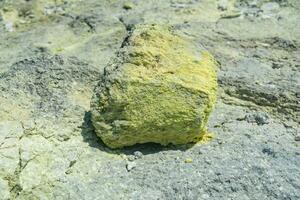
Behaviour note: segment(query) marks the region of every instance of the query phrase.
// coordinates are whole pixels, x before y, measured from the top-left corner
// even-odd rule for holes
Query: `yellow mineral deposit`
[[[209,53],[200,50],[196,48],[189,42],[180,37],[169,27],[158,25],[141,25],[136,27],[126,44],[118,54],[118,58],[112,59],[111,63],[105,69],[107,75],[103,76],[102,84],[96,89],[96,93],[92,102],[92,116],[94,125],[97,133],[108,146],[115,148],[133,145],[139,143],[155,142],[164,145],[171,144],[183,144],[199,141],[206,132],[206,126],[208,119],[210,113],[216,100],[216,91],[217,87],[216,72],[216,64],[213,58]]]

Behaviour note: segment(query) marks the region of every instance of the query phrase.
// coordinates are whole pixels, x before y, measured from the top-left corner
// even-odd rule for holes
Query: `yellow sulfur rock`
[[[193,161],[194,160],[190,158],[186,158],[188,159],[185,159],[185,163],[192,163]]]
[[[110,148],[116,148],[133,145],[137,143],[143,143],[152,142],[166,145],[170,143],[175,144],[183,144],[199,141],[206,131],[206,126],[208,119],[210,113],[216,100],[217,81],[215,67],[216,63],[211,55],[196,48],[192,44],[178,36],[170,27],[158,25],[139,25],[133,31],[121,49],[106,67],[103,75],[97,87],[91,104],[92,114],[92,120],[97,134]]]
[[[128,10],[132,9],[134,5],[131,3],[125,3],[123,6],[124,9]]]

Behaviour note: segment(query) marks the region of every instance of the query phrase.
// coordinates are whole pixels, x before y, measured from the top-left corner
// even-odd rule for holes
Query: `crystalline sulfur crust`
[[[166,145],[170,143],[175,144],[184,144],[200,140],[206,130],[207,121],[216,99],[217,80],[216,75],[216,64],[212,56],[195,48],[192,44],[178,36],[168,27],[157,25],[139,25],[134,30],[121,49],[106,67],[103,76],[95,90],[95,94],[91,103],[92,115],[92,120],[96,133],[103,141],[107,145],[112,148],[117,148],[142,143],[152,142]]]

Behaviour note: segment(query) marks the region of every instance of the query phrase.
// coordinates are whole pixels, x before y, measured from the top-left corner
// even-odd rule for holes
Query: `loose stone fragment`
[[[123,44],[121,49],[106,67],[97,87],[91,103],[92,121],[98,136],[111,148],[117,148],[142,143],[152,142],[166,145],[170,143],[175,144],[182,144],[199,141],[206,131],[207,121],[216,99],[216,91],[217,85],[215,67],[216,63],[211,55],[197,48],[186,40],[180,37],[169,27],[158,25],[140,25],[135,27]]]
[[[249,123],[257,123],[255,124],[261,125],[268,124],[270,122],[270,118],[266,113],[262,112],[256,112],[254,113],[250,113],[245,116],[246,121]]]
[[[126,167],[126,168],[128,172],[135,168],[136,168],[136,163],[134,162],[127,162]]]
[[[186,158],[188,159],[185,159],[185,163],[192,163],[194,161],[190,158]]]
[[[135,151],[134,154],[135,158],[138,158],[136,159],[141,158],[142,158],[143,154],[143,153],[139,151]]]
[[[125,3],[123,6],[123,7],[125,10],[129,10],[133,8],[133,4],[131,3]]]

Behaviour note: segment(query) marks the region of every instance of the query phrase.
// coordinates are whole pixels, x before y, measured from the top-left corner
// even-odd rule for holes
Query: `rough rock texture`
[[[217,82],[216,77],[216,65],[214,60],[208,53],[202,52],[172,32],[171,27],[167,27],[160,25],[138,25],[130,34],[124,43],[121,49],[104,70],[104,74],[99,83],[91,105],[92,120],[97,134],[101,138],[104,143],[113,148],[128,146],[140,143],[154,142],[164,145],[171,144],[184,144],[199,141],[206,131],[206,126],[209,115],[215,102]]]
[[[0,0],[0,195],[1,200],[15,199],[22,200],[49,199],[95,200],[110,199],[149,199],[178,200],[187,199],[280,200],[300,200],[300,129],[299,125],[300,79],[300,0],[151,0],[147,1],[135,0],[87,0],[83,1],[71,0]],[[193,145],[162,146],[153,144],[138,145],[120,150],[109,150],[95,134],[90,119],[90,102],[94,88],[103,69],[114,54],[121,46],[132,25],[154,23],[170,24],[180,36],[186,37],[201,49],[207,49],[221,65],[218,74],[219,86],[217,104],[208,121],[208,131],[213,133],[214,137],[210,142]],[[124,9],[125,4],[130,5],[130,9]]]

